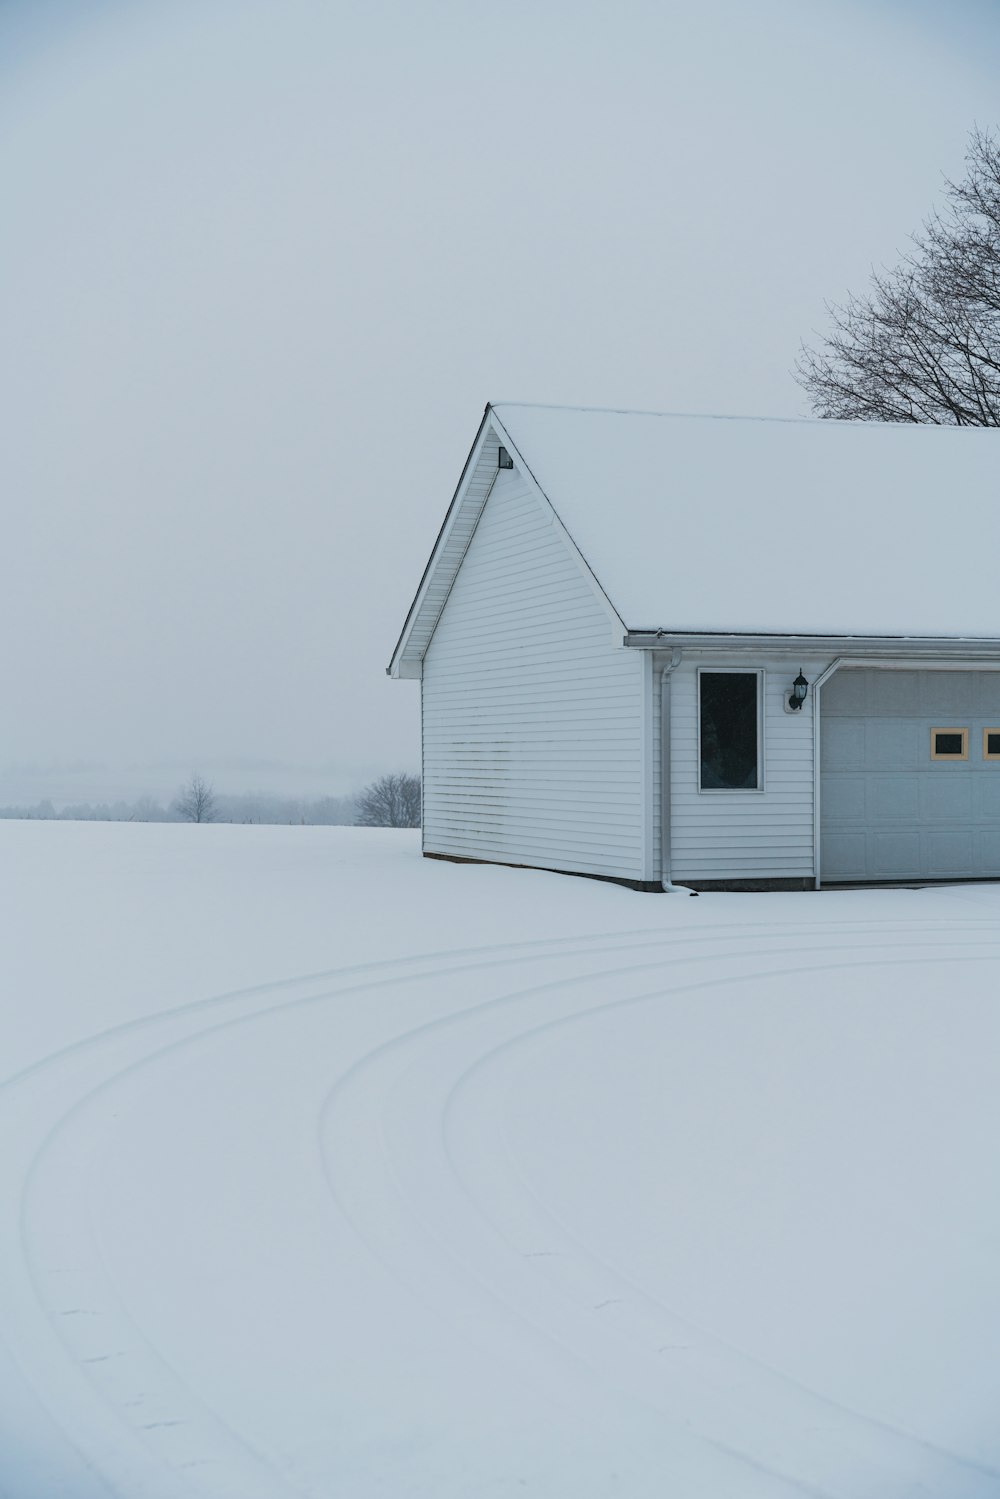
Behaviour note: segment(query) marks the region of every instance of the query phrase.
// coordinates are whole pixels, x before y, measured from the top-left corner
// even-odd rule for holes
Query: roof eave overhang
[[[647,650],[687,648],[694,650],[720,650],[730,653],[769,650],[787,650],[791,652],[828,653],[855,658],[869,657],[960,658],[971,659],[1000,657],[1000,637],[891,635],[844,635],[777,633],[684,632],[661,630],[629,630],[624,637],[624,646]]]
[[[394,678],[420,678],[422,674],[422,651],[416,657],[407,654],[413,627],[425,598],[435,565],[457,514],[470,479],[475,469],[491,424],[491,405],[487,403],[474,440],[471,446],[449,506],[428,559],[386,671],[387,675]]]

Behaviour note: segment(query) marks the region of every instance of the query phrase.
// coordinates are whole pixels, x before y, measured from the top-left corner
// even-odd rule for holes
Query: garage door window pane
[[[948,728],[934,728],[931,732],[931,759],[967,759],[968,732],[965,728]]]
[[[1000,760],[1000,728],[986,728],[983,733],[983,758]]]
[[[755,672],[701,672],[700,677],[700,784],[702,789],[756,790],[759,786],[758,703],[759,675]]]

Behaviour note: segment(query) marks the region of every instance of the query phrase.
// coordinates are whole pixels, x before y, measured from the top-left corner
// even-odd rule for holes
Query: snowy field
[[[7,1499],[445,1499],[532,1494],[548,1499],[784,1499],[983,1499],[1000,1494],[1000,887],[781,895],[654,896],[555,875],[421,861],[417,835],[353,829],[0,823],[4,899],[0,1207],[0,1493]]]

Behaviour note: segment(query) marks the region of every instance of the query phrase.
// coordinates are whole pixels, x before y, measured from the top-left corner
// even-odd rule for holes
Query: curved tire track
[[[545,1032],[593,1014],[703,990],[725,988],[763,977],[924,963],[924,955],[876,960],[871,946],[857,961],[802,964],[799,928],[789,964],[625,994],[526,1026],[510,1014],[505,1035],[482,1046],[483,1006],[417,1028],[364,1059],[333,1091],[325,1109],[329,1157],[348,1118],[362,1112],[367,1128],[385,1127],[387,1172],[395,1178],[395,1206],[372,1202],[372,1184],[356,1181],[344,1196],[351,1163],[342,1156],[327,1169],[331,1187],[369,1245],[405,1281],[414,1286],[413,1227],[420,1226],[431,1254],[457,1274],[437,1305],[442,1316],[488,1327],[500,1347],[507,1339],[501,1322],[508,1315],[604,1376],[609,1368],[636,1399],[649,1401],[649,1374],[664,1393],[656,1407],[689,1426],[704,1396],[750,1374],[756,1389],[746,1394],[746,1410],[730,1424],[739,1431],[740,1442],[725,1441],[726,1449],[805,1493],[912,1494],[929,1482],[928,1492],[983,1496],[996,1494],[999,1474],[866,1415],[843,1408],[682,1320],[601,1264],[577,1239],[569,1252],[512,1243],[509,1225],[485,1211],[474,1165],[456,1168],[454,1100],[489,1062]],[[634,1364],[655,1355],[665,1342],[698,1344],[679,1378],[648,1368],[638,1381]],[[814,1438],[808,1473],[781,1459],[791,1407]],[[509,1010],[525,1000],[540,1008],[557,993],[569,1000],[580,982],[564,979],[491,1002]],[[561,1255],[573,1257],[577,1286],[537,1285],[539,1267],[550,1272]],[[455,1045],[451,1080],[437,1081],[446,1032],[466,1031],[465,1043]],[[450,1160],[453,1182],[427,1172],[436,1129]],[[1000,945],[993,936],[981,954],[946,954],[949,962],[997,961]],[[879,952],[898,944],[907,954],[924,947],[942,956],[941,942],[874,943]],[[537,1246],[549,1244],[554,1221],[543,1209],[536,1214],[543,1229],[530,1240]],[[438,1270],[419,1291],[441,1298],[444,1278]],[[405,1108],[397,1100],[409,1064],[415,1084]],[[650,965],[602,971],[600,981],[616,980]],[[769,952],[758,948],[728,955],[744,964]],[[623,1336],[619,1307],[639,1313]],[[552,1290],[566,1304],[554,1316]],[[438,1224],[461,1230],[443,1239]],[[719,1443],[721,1434],[705,1431],[706,1440]],[[699,962],[719,963],[715,951]],[[595,1320],[592,1313],[606,1309],[610,1315]]]
[[[122,1081],[176,1053],[228,1030],[283,1011],[405,990],[407,985],[460,975],[476,976],[527,963],[577,963],[621,952],[666,948],[668,960],[695,947],[711,947],[703,960],[717,960],[719,946],[751,938],[750,953],[784,924],[735,923],[693,931],[656,928],[429,953],[253,986],[118,1024],[60,1049],[0,1084],[0,1100],[21,1127],[19,1145],[0,1183],[1,1191],[22,1201],[16,1238],[8,1234],[0,1243],[0,1263],[7,1271],[1,1296],[19,1309],[7,1321],[14,1349],[28,1379],[102,1491],[152,1499],[193,1491],[244,1499],[295,1492],[244,1440],[203,1409],[120,1305],[94,1246],[87,1214],[87,1178],[53,1220],[49,1208],[39,1217],[40,1187],[60,1141],[83,1129],[88,1113]],[[342,1099],[387,1051],[479,1015],[562,987],[568,995],[583,981],[578,975],[516,990],[392,1035],[373,1048],[334,1088],[331,1097]],[[815,933],[885,933],[885,922],[817,922]],[[971,919],[944,923],[940,931],[993,931],[992,922]],[[663,960],[607,970],[597,980],[663,966]],[[79,1266],[55,1266],[64,1245],[72,1245]],[[149,1389],[160,1384],[162,1409],[143,1409]],[[919,922],[889,923],[899,934],[929,929]],[[796,942],[810,930],[796,927]],[[740,949],[724,955],[743,961]]]

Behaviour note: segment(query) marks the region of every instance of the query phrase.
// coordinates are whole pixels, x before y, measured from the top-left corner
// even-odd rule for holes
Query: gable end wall
[[[613,625],[545,506],[514,469],[497,477],[424,658],[422,678],[424,852],[643,880],[650,853],[643,826],[643,655],[617,644]]]

